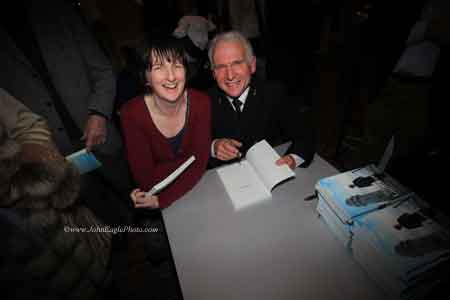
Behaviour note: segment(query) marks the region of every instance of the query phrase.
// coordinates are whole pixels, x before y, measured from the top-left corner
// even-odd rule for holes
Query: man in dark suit
[[[62,154],[66,155],[83,147],[95,151],[96,156],[102,161],[103,165],[99,170],[86,175],[84,181],[86,187],[82,191],[97,199],[96,203],[89,203],[98,208],[92,210],[105,214],[109,211],[113,211],[111,197],[117,197],[113,194],[127,196],[131,186],[125,159],[121,157],[121,138],[111,121],[115,88],[115,80],[111,64],[104,55],[80,16],[67,0],[46,0],[40,1],[20,0],[12,2],[0,11],[0,40],[2,44],[0,51],[0,60],[3,70],[0,74],[0,86],[21,101],[35,113],[41,115],[47,120],[55,142]],[[117,212],[125,209],[116,208]]]
[[[240,32],[232,31],[219,34],[211,42],[208,54],[212,69],[217,85],[209,91],[212,102],[212,132],[213,142],[211,148],[211,155],[210,166],[214,167],[226,162],[231,162],[243,155],[256,142],[265,139],[273,146],[286,140],[292,141],[291,145],[284,156],[277,161],[277,165],[286,164],[292,169],[298,166],[304,167],[308,166],[314,156],[314,132],[312,127],[307,125],[306,119],[302,118],[300,108],[289,99],[284,87],[277,83],[268,81],[262,81],[252,77],[256,70],[256,58],[249,42]]]
[[[78,149],[74,146],[84,133],[87,148],[97,147],[103,153],[111,154],[120,149],[120,137],[108,121],[111,114],[115,89],[115,81],[111,64],[105,57],[80,17],[67,1],[57,1],[51,0],[37,1],[19,0],[2,9],[0,24],[0,37],[3,48],[0,54],[0,61],[5,71],[0,76],[2,86],[36,113],[47,118],[51,128],[55,129],[53,134],[60,151],[66,154]],[[55,105],[56,97],[69,115],[62,115],[59,105]],[[69,117],[74,124],[65,123]]]

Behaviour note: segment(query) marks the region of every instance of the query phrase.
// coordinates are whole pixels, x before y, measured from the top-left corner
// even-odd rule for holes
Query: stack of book
[[[423,299],[431,289],[443,279],[444,268],[450,264],[450,234],[448,223],[448,219],[432,209],[415,194],[386,174],[380,174],[378,170],[373,164],[365,167],[322,179],[316,185],[316,190],[319,198],[317,210],[321,217],[336,236],[345,246],[353,257],[374,281],[390,295],[396,299]]]

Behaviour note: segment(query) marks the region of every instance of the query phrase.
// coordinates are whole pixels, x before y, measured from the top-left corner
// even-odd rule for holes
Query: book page
[[[246,158],[253,167],[258,175],[262,180],[267,188],[270,190],[277,184],[291,177],[295,177],[295,173],[286,165],[281,166],[277,166],[275,163],[280,157],[272,147],[268,143],[266,140],[262,140],[254,145],[247,151]]]
[[[250,205],[269,198],[271,197],[270,191],[265,186],[248,161],[244,160],[243,161],[222,167],[217,169],[217,172],[228,194],[232,201],[234,208],[237,210]]]
[[[151,190],[147,192],[147,195],[154,195],[158,193],[167,186],[171,183],[188,167],[195,161],[195,157],[193,154],[191,157],[182,164],[175,170],[163,180],[151,188]]]

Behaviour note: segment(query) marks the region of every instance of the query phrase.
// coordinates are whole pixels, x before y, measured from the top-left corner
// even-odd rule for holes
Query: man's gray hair
[[[237,31],[227,31],[229,32],[224,32],[216,35],[211,41],[209,45],[208,54],[209,61],[212,69],[214,68],[213,55],[218,43],[226,41],[236,41],[242,44],[244,48],[245,52],[245,59],[249,64],[254,54],[253,49],[248,39],[241,33]]]

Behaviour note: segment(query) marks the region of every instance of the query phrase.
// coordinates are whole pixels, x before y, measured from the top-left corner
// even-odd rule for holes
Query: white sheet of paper
[[[271,197],[270,191],[266,188],[261,180],[256,173],[252,166],[245,159],[240,162],[222,167],[217,170],[218,174],[222,181],[235,209],[238,210],[250,205],[269,198]]]

